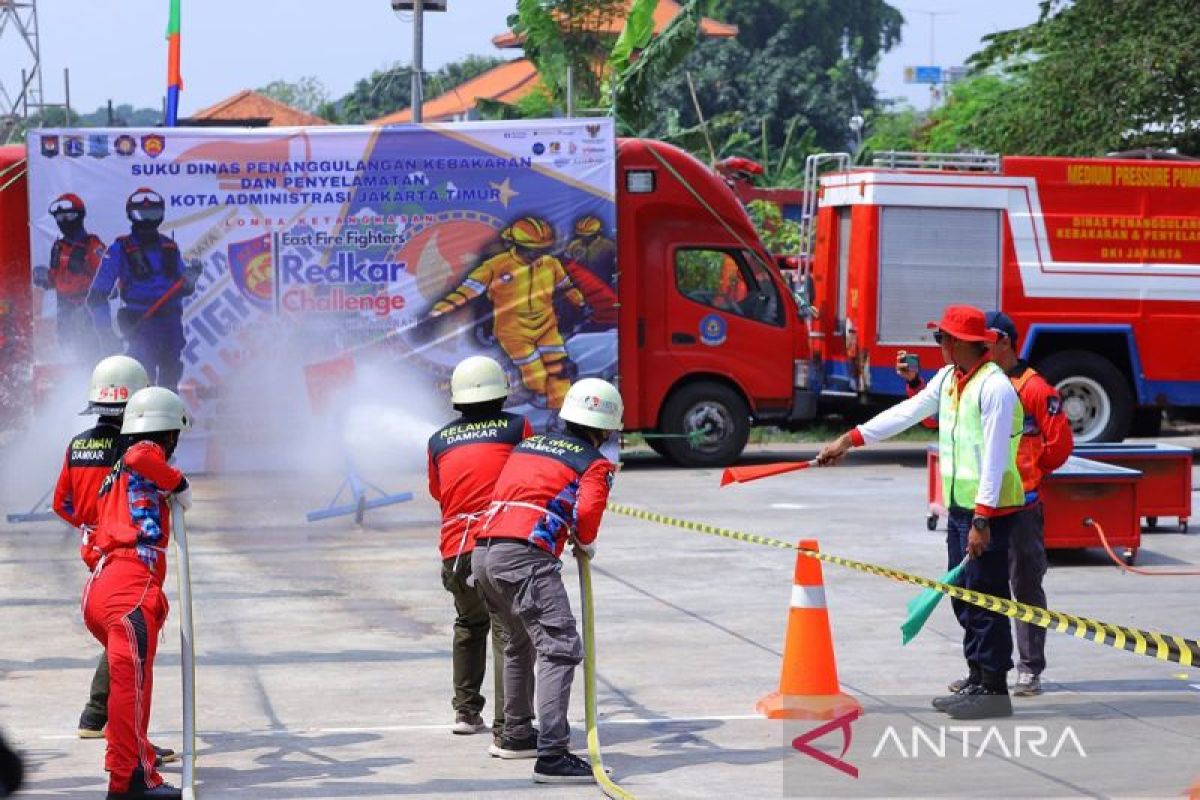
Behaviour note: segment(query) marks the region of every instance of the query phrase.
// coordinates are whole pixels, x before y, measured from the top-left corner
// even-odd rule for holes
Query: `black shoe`
[[[944,711],[953,719],[972,720],[1009,717],[1013,715],[1011,699],[1006,689],[989,689],[981,686],[975,691],[961,696],[959,700]]]
[[[155,766],[160,767],[165,763],[171,763],[179,760],[178,754],[172,749],[151,745],[156,753]]]
[[[964,696],[971,693],[973,689],[978,689],[980,685],[970,682],[963,682],[959,689],[953,690],[951,694],[934,698],[931,702],[932,707],[937,711],[945,713],[951,707],[961,700]],[[959,681],[955,681],[951,686],[961,683]]]
[[[532,733],[527,737],[519,740],[503,736],[495,738],[488,751],[491,756],[503,759],[526,759],[537,758],[537,738],[536,733]]]
[[[533,779],[534,783],[551,784],[582,784],[593,783],[595,779],[591,765],[587,760],[568,752],[562,754],[550,756],[539,756],[533,770]]]
[[[78,737],[82,739],[99,739],[104,738],[104,731],[107,721],[105,717],[101,715],[95,715],[85,711],[80,718],[77,733]]]
[[[180,789],[165,783],[151,789],[146,788],[140,783],[131,783],[128,791],[123,793],[109,791],[105,800],[182,800],[182,793]]]

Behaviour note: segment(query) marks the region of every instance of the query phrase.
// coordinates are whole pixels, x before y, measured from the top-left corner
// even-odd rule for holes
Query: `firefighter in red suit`
[[[34,284],[42,289],[55,291],[57,308],[56,320],[58,345],[64,353],[69,353],[77,358],[91,358],[95,350],[96,337],[89,312],[85,305],[85,300],[93,279],[105,255],[106,247],[102,240],[85,229],[86,206],[78,195],[69,193],[58,196],[50,205],[49,210],[62,235],[51,246],[49,266],[39,266],[34,269]]]
[[[1036,527],[1012,538],[1009,549],[1009,576],[1014,599],[1045,609],[1047,601],[1042,581],[1047,570],[1040,491],[1043,478],[1065,463],[1074,448],[1073,434],[1057,390],[1017,355],[1018,332],[1012,320],[1000,311],[990,311],[985,318],[985,325],[999,336],[990,348],[992,360],[1006,372],[1018,394],[1024,414],[1022,435],[1017,454],[1017,466],[1026,496],[1026,506],[1036,508]],[[1046,629],[1016,620],[1015,629],[1019,655],[1017,681],[1012,694],[1018,697],[1036,696],[1043,692],[1040,677],[1046,665],[1045,650]],[[906,381],[910,396],[924,385],[918,371],[909,367],[901,352],[896,369]],[[950,685],[951,691],[956,691],[957,681]]]
[[[488,730],[481,713],[486,702],[480,691],[485,672],[488,633],[492,633],[494,684],[493,735],[498,738],[503,726],[503,643],[508,639],[501,622],[489,612],[471,574],[471,556],[483,515],[488,510],[495,483],[514,446],[533,433],[526,418],[501,411],[509,393],[505,372],[495,360],[482,356],[470,356],[457,365],[451,377],[451,402],[461,417],[443,427],[430,437],[428,447],[428,482],[430,494],[440,504],[442,515],[440,542],[443,587],[453,595],[456,613],[452,650],[454,694],[452,704],[456,713],[453,734],[473,734]]]
[[[570,731],[567,714],[574,672],[584,653],[561,576],[560,556],[569,537],[576,543],[575,557],[591,557],[616,467],[598,449],[621,424],[623,405],[617,389],[603,380],[588,377],[570,386],[559,416],[567,431],[533,436],[516,445],[497,482],[491,507],[473,553],[473,573],[490,610],[500,616],[508,631],[504,672],[505,688],[504,733],[489,751],[500,758],[537,758],[532,777],[537,783],[586,783],[594,780],[589,762],[569,752]],[[537,666],[537,714],[541,727],[535,735],[532,725],[534,700],[529,691],[535,658]]]
[[[145,369],[135,359],[118,355],[101,360],[93,370],[90,382],[87,408],[81,413],[98,415],[97,425],[71,438],[54,492],[52,508],[67,524],[79,530],[81,535],[81,553],[89,570],[94,569],[99,556],[90,546],[90,539],[99,519],[98,502],[99,489],[123,450],[120,431],[127,401],[135,393],[150,384]],[[108,665],[106,656],[102,656],[93,677],[89,701],[80,718],[78,732],[81,739],[103,738],[107,718]]]
[[[174,800],[181,798],[181,790],[164,783],[155,766],[155,752],[147,737],[152,697],[154,660],[159,633],[169,608],[162,586],[166,575],[166,555],[170,537],[170,502],[173,496],[185,510],[191,506],[191,493],[185,476],[167,463],[189,418],[179,396],[162,387],[148,387],[136,393],[128,402],[122,428],[129,445],[100,488],[100,518],[90,544],[100,557],[82,597],[83,618],[90,632],[106,647],[110,676],[105,767],[109,774],[108,800],[143,798]]]

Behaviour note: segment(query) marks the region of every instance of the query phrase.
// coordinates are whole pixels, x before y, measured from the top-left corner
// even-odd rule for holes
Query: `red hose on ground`
[[[1114,562],[1123,572],[1147,576],[1200,576],[1200,569],[1188,570],[1162,569],[1150,569],[1138,568],[1128,565],[1117,555],[1109,544],[1101,525],[1092,518],[1084,518],[1083,524],[1094,527],[1098,533],[1103,547]]]

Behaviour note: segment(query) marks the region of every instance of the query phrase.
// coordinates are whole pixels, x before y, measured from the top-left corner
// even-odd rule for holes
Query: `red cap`
[[[941,321],[927,323],[927,328],[943,331],[957,339],[965,341],[976,341],[992,343],[998,341],[998,333],[993,330],[989,330],[985,322],[985,315],[983,311],[974,307],[966,305],[952,305],[945,308]]]

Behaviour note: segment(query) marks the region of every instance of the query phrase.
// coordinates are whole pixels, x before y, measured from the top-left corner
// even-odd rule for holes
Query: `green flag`
[[[170,0],[169,15],[166,37],[169,38],[180,33],[180,6],[181,0]]]
[[[658,0],[634,0],[627,17],[624,27],[609,56],[609,64],[619,73],[626,68],[635,49],[644,49],[653,36],[654,23],[653,16]]]
[[[907,606],[908,616],[901,625],[902,637],[902,644],[906,645],[918,634],[942,598],[945,594],[934,589],[925,589],[921,594],[909,601]],[[949,571],[939,579],[939,583],[957,585],[969,559],[965,558],[960,564]]]

